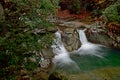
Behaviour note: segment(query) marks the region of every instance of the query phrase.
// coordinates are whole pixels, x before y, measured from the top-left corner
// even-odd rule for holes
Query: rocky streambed
[[[120,70],[119,59],[119,50],[118,52],[114,51],[111,51],[106,54],[104,54],[108,56],[103,56],[106,58],[104,59],[96,59],[85,56],[80,56],[79,58],[75,58],[76,61],[79,65],[81,70],[80,71],[80,72],[75,74],[67,73],[63,71],[62,72],[58,70],[49,75],[49,80],[119,80],[120,78],[120,73],[119,75]],[[96,44],[100,44],[110,48],[120,49],[119,38],[120,38],[119,35],[112,33],[110,35],[110,31],[107,29],[106,28],[106,24],[102,22],[97,22],[89,24],[81,23],[83,22],[78,21],[74,20],[76,21],[60,21],[59,25],[58,23],[59,28],[62,32],[61,31],[62,36],[62,40],[64,45],[68,52],[70,52],[74,50],[76,50],[81,47],[81,42],[79,40],[79,36],[77,32],[77,29],[80,29],[85,30],[85,31],[88,41]],[[72,59],[74,60],[73,57]],[[74,68],[74,65],[73,66]]]
[[[81,45],[77,45],[79,41],[76,39],[78,39],[78,35],[76,31],[78,29],[86,29],[86,31],[85,32],[88,39],[88,41],[92,42],[93,43],[101,44],[105,46],[117,49],[120,49],[120,36],[119,34],[120,30],[118,26],[117,31],[113,30],[115,31],[111,32],[110,27],[109,29],[105,22],[98,21],[87,24],[88,23],[84,23],[78,20],[74,20],[76,21],[62,21],[60,22],[62,23],[58,24],[59,28],[63,31],[63,36],[62,34],[63,38],[63,42],[65,43],[67,49],[68,49],[68,51],[72,51],[73,50],[70,46],[69,49],[68,48],[67,44],[68,45],[71,46],[75,45],[74,48],[75,49]]]
[[[77,29],[85,30],[85,33],[87,37],[88,41],[97,44],[99,44],[112,48],[120,49],[120,36],[117,34],[111,33],[106,27],[105,23],[100,22],[88,23],[84,23],[78,20],[67,21],[65,20],[59,20],[57,24],[58,27],[61,31],[62,41],[64,45],[68,52],[72,52],[72,51],[76,50],[81,47],[81,43],[79,39],[79,35],[78,34]],[[42,53],[39,54],[39,57],[41,57],[40,66],[33,72],[31,73],[33,74],[31,79],[35,80],[41,79],[44,80],[48,80],[46,79],[53,80],[86,80],[119,80],[120,78],[119,72],[120,72],[119,66],[115,67],[109,66],[111,67],[105,67],[93,70],[85,71],[85,72],[83,71],[78,74],[72,74],[61,72],[57,71],[59,72],[54,71],[54,64],[52,63],[52,59],[54,56],[54,55],[51,48],[42,50]],[[23,73],[25,72],[27,77],[26,79],[30,79],[29,75],[28,77],[26,72],[25,71],[24,69],[22,72],[21,70],[21,74],[25,74]],[[52,29],[54,30],[53,32],[57,29]],[[24,76],[21,77],[24,78]]]

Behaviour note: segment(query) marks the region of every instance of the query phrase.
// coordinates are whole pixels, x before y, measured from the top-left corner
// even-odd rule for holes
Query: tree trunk
[[[4,12],[3,7],[0,2],[0,21],[4,20]]]

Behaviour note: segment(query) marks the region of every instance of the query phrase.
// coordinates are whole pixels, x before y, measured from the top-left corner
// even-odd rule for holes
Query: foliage
[[[94,9],[91,13],[92,18],[93,17],[97,17],[101,16],[102,12],[102,11],[98,9]]]
[[[30,54],[30,56],[36,55],[35,54],[31,52],[36,51],[40,51],[42,48],[47,47],[51,44],[52,40],[52,34],[48,32],[47,32],[43,34],[38,34],[36,31],[36,35],[34,32],[36,28],[37,30],[46,29],[54,25],[47,20],[47,17],[51,14],[55,14],[57,8],[58,2],[58,0],[19,0],[8,0],[8,2],[4,2],[4,4],[2,4],[4,8],[5,21],[0,21],[0,60],[0,78],[3,79],[7,79],[11,80],[12,79],[11,76],[14,76],[18,74],[20,69],[21,69],[21,66],[24,66],[24,68],[32,70],[34,70],[30,68],[35,68],[38,64],[31,62],[25,62],[25,57]],[[24,65],[27,64],[29,65]],[[30,65],[32,66],[29,66]]]
[[[69,3],[70,1],[69,10],[72,12],[70,13],[74,13],[79,14],[80,12],[81,7],[80,0],[70,0]]]
[[[81,5],[83,9],[91,11],[95,8],[92,7],[96,4],[95,3],[93,0],[84,0],[86,1],[80,0],[82,3]]]
[[[109,21],[115,21],[120,22],[120,16],[118,10],[120,8],[120,4],[115,4],[111,5],[104,10],[102,14],[102,16],[106,18],[108,22]]]

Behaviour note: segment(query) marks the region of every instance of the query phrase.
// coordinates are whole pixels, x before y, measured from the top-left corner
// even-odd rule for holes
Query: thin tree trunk
[[[2,4],[0,2],[0,21],[4,20],[4,12]]]

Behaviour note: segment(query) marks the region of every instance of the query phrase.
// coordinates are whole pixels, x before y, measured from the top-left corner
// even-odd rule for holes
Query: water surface
[[[81,71],[84,71],[96,69],[106,67],[120,67],[120,51],[118,50],[111,49],[105,48],[104,47],[104,51],[102,53],[104,52],[103,56],[102,54],[103,58],[98,57],[91,55],[71,55],[71,59],[75,61],[78,65],[79,66]]]

